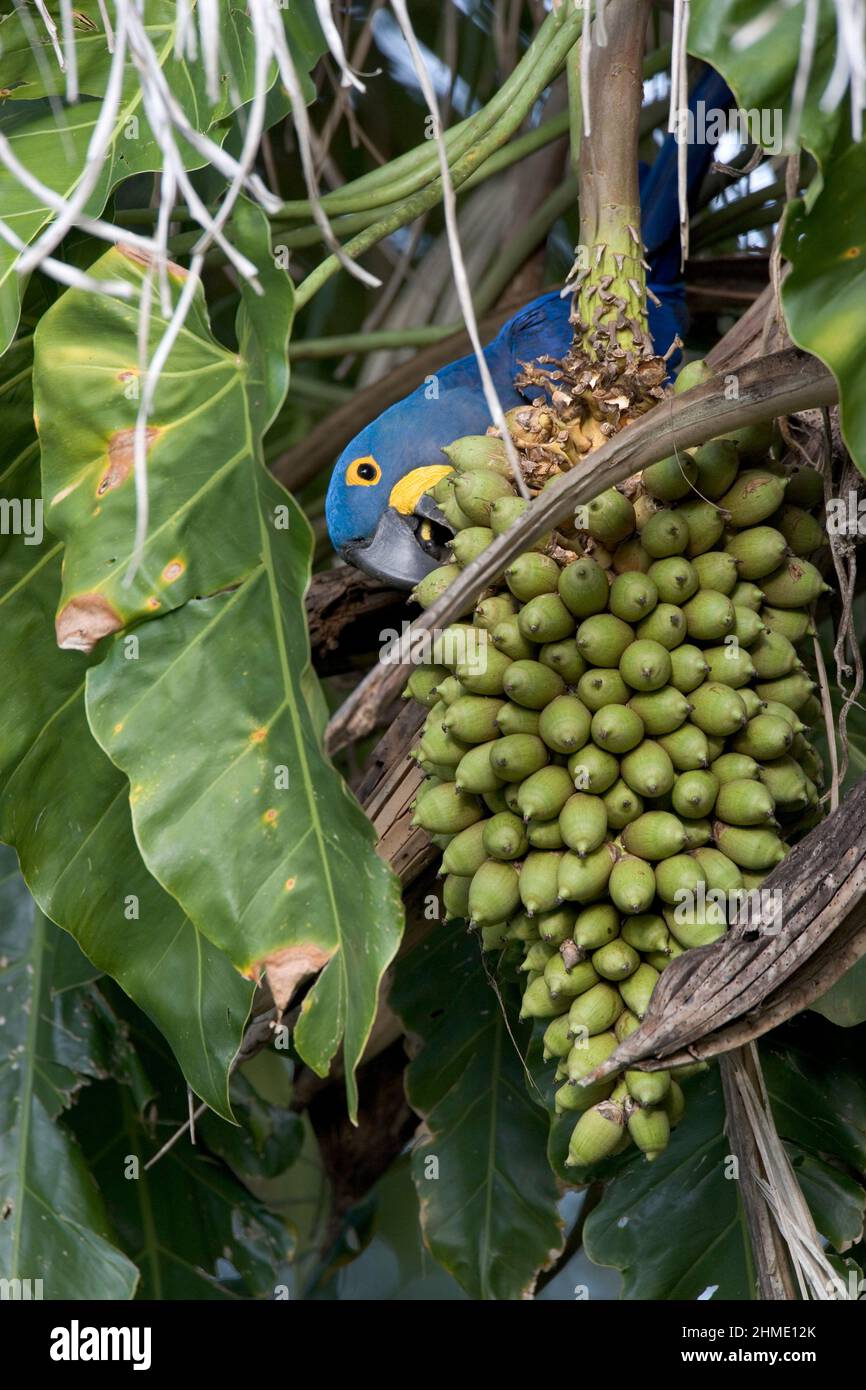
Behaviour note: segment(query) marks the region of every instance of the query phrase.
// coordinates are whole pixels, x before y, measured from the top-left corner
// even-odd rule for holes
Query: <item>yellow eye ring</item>
[[[349,466],[346,473],[346,482],[350,485],[372,486],[379,482],[381,475],[381,468],[373,457],[368,455],[354,460]]]

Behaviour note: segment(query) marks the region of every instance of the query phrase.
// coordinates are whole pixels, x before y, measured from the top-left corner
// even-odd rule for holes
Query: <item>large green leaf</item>
[[[389,1002],[422,1045],[407,1072],[407,1095],[412,1108],[423,1117],[428,1133],[413,1151],[412,1168],[421,1206],[422,1227],[429,1250],[473,1298],[518,1299],[531,1293],[538,1271],[555,1259],[563,1244],[563,1228],[557,1212],[558,1187],[545,1159],[546,1116],[528,1094],[522,1057],[528,1048],[529,1030],[518,1021],[519,994],[514,984],[502,982],[499,999],[488,979],[476,939],[458,922],[442,926],[399,962]]]
[[[85,657],[57,650],[52,621],[60,588],[60,544],[46,534],[41,545],[30,544],[26,534],[0,536],[0,700],[4,733],[0,755],[0,837],[17,847],[24,875],[43,912],[73,935],[93,965],[111,975],[165,1033],[192,1088],[218,1113],[229,1116],[227,1073],[240,1044],[252,991],[147,871],[135,842],[128,804],[128,784],[95,743],[87,724],[84,705]],[[4,446],[0,483],[2,500],[20,504],[39,497],[38,447],[32,423],[31,340],[22,340],[0,363],[0,417]]]
[[[55,956],[59,932],[35,907],[16,868],[14,852],[2,847],[0,854],[0,1209],[0,1278],[41,1281],[44,1298],[131,1299],[139,1277],[135,1267],[118,1248],[100,1197],[77,1145],[58,1121],[87,1077],[105,1076],[99,1017],[82,995],[51,997]]]

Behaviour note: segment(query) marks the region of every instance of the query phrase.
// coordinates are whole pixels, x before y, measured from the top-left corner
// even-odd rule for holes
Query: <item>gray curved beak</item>
[[[427,573],[445,563],[448,557],[441,540],[425,533],[432,531],[430,523],[450,534],[452,528],[431,498],[422,496],[414,514],[406,516],[390,506],[384,511],[369,542],[346,544],[340,551],[349,563],[375,578],[401,589],[412,589]]]

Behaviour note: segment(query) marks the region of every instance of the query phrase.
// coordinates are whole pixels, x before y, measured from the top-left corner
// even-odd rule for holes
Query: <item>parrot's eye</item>
[[[346,474],[346,480],[348,484],[369,486],[378,482],[381,477],[381,468],[372,456],[367,456],[354,460],[350,465]]]

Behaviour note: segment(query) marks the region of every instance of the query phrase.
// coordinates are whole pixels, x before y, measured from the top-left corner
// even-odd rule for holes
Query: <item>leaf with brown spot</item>
[[[306,979],[322,970],[331,958],[332,952],[324,951],[315,945],[301,944],[283,949],[253,967],[253,978],[263,966],[279,1016],[285,1013],[299,985]]]

